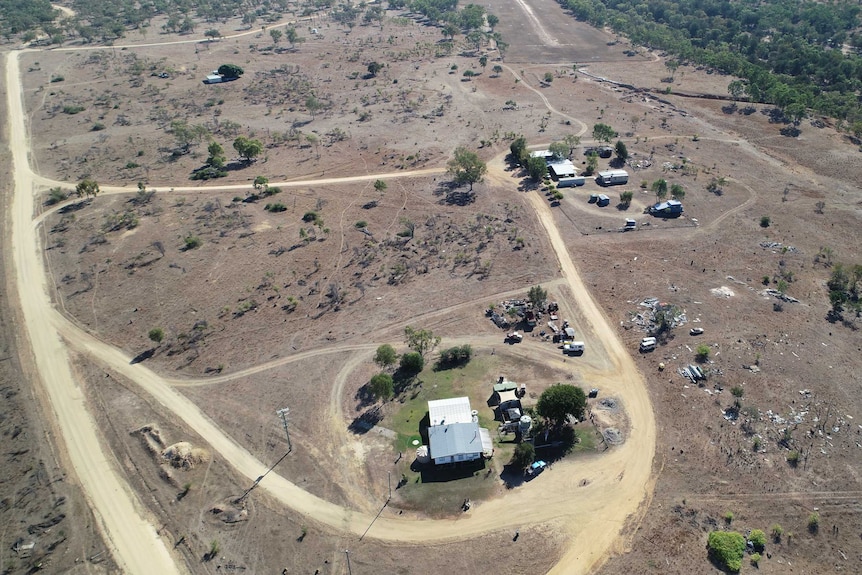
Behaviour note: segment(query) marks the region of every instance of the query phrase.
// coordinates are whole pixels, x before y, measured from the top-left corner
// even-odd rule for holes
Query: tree
[[[415,329],[411,326],[405,327],[405,341],[408,347],[418,353],[423,357],[437,347],[441,341],[441,337],[435,336],[431,330],[420,329],[420,330]]]
[[[528,292],[528,301],[532,304],[534,308],[539,310],[544,309],[547,298],[547,290],[543,289],[539,284],[530,288]]]
[[[580,387],[567,384],[558,384],[548,388],[541,394],[536,407],[537,413],[548,420],[555,426],[562,426],[570,415],[579,420],[583,419],[586,405],[586,396]]]
[[[535,459],[535,449],[532,443],[526,442],[520,442],[515,448],[510,464],[516,469],[523,470],[533,463]]]
[[[491,30],[493,30],[499,22],[499,18],[496,15],[488,13],[490,14],[487,14],[486,19],[488,25]]]
[[[286,37],[292,48],[297,44],[305,41],[305,38],[299,36],[294,26],[290,26],[285,30]]]
[[[670,193],[671,197],[677,200],[682,200],[685,196],[685,191],[683,187],[679,184],[675,183],[670,187]]]
[[[388,186],[385,181],[379,179],[375,181],[373,186],[376,191],[381,192],[385,192]]]
[[[391,398],[394,393],[394,385],[393,378],[390,374],[384,373],[379,373],[372,377],[369,382],[369,390],[376,399],[381,399],[385,400]]]
[[[700,362],[704,362],[708,360],[710,352],[709,346],[705,344],[700,344],[696,349],[696,359]]]
[[[232,64],[224,64],[218,67],[217,72],[226,78],[233,79],[241,77],[244,73],[244,69],[239,66]]]
[[[399,369],[407,374],[414,375],[422,371],[424,367],[424,358],[419,352],[409,352],[402,355],[400,359]]]
[[[309,95],[305,102],[305,106],[311,114],[313,119],[314,119],[317,112],[323,108],[323,104],[314,94]]]
[[[651,190],[655,193],[658,200],[660,201],[664,199],[667,195],[668,189],[668,185],[666,180],[662,179],[658,179],[651,184]]]
[[[545,159],[541,157],[527,156],[525,168],[527,173],[533,182],[538,182],[542,180],[547,173],[547,165]]]
[[[472,359],[472,347],[468,344],[464,344],[460,346],[455,346],[441,351],[439,359],[437,363],[437,369],[446,369],[466,365]]]
[[[623,163],[629,158],[629,154],[626,145],[620,140],[618,140],[615,146],[615,152],[618,159]]]
[[[497,75],[499,76],[503,71],[503,70],[502,66],[498,65],[494,65],[492,68],[492,72]],[[860,122],[860,132],[862,132],[862,122]]]
[[[633,197],[633,191],[624,191],[620,193],[620,202],[623,207],[628,208],[631,204]]]
[[[161,344],[164,339],[165,335],[164,331],[161,327],[157,327],[152,329],[148,332],[148,336],[150,340],[157,344]]]
[[[482,181],[483,177],[487,170],[486,164],[480,159],[476,153],[468,150],[464,147],[459,147],[455,150],[453,159],[448,163],[448,170],[458,184],[469,184],[471,192],[475,183]]]
[[[738,80],[734,80],[729,83],[727,90],[735,102],[742,98],[745,92],[745,85],[742,81]]]
[[[268,179],[264,176],[256,176],[253,182],[253,187],[259,192],[265,190],[268,186]]]
[[[479,59],[479,63],[480,65],[483,69],[484,70],[487,65],[488,61],[488,59],[487,55],[482,55]]]
[[[278,45],[284,34],[281,30],[273,28],[274,29],[270,29],[269,33],[275,45]]]
[[[764,228],[768,228],[770,226],[771,222],[771,218],[768,216],[762,216],[760,219],[760,227]]]
[[[708,537],[708,547],[710,558],[720,566],[726,568],[730,571],[737,572],[741,569],[741,563],[746,547],[745,539],[742,534],[737,532],[725,531],[712,531]]]
[[[375,77],[383,68],[383,64],[373,61],[367,65],[367,69],[370,77]]]
[[[450,41],[454,39],[454,36],[460,32],[458,26],[453,23],[449,22],[449,23],[445,24],[441,30],[442,35],[450,40]]]
[[[85,178],[76,185],[75,192],[78,198],[85,197],[85,198],[96,197],[100,192],[100,188],[98,183],[94,180],[90,178]]]
[[[226,162],[226,158],[223,147],[218,142],[212,141],[208,146],[208,153],[209,155],[206,161],[207,166],[217,169],[223,168]]]
[[[564,138],[564,141],[569,148],[569,153],[567,154],[571,157],[575,149],[580,145],[581,139],[578,135],[570,134]]]
[[[263,151],[263,145],[261,141],[256,139],[251,139],[244,136],[238,136],[233,143],[233,147],[245,162],[250,162]]]
[[[666,60],[665,65],[671,75],[671,80],[673,80],[675,73],[679,67],[680,63],[676,60]]]
[[[597,170],[598,164],[598,156],[595,152],[591,152],[591,153],[587,155],[587,165],[585,171],[586,175],[591,175]]]
[[[213,39],[219,38],[221,37],[221,33],[216,29],[210,29],[204,32],[206,37],[212,40]]]
[[[608,125],[603,123],[599,123],[594,125],[592,134],[594,139],[606,143],[610,143],[611,139],[617,136],[617,133]]]
[[[568,145],[564,142],[553,142],[548,146],[548,151],[552,154],[553,158],[557,160],[561,160],[567,158],[570,149]]]
[[[382,368],[390,367],[396,363],[398,355],[393,347],[388,344],[382,344],[377,349],[374,358],[374,362]]]
[[[527,146],[527,142],[525,136],[520,135],[511,142],[510,147],[511,160],[514,162],[520,162],[521,158],[526,154]]]

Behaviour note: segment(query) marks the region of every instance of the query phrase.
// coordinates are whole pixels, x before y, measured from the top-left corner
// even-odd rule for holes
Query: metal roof
[[[458,423],[428,427],[430,455],[433,460],[463,454],[472,454],[483,453],[483,444],[478,423],[472,422],[468,423]]]
[[[472,422],[472,416],[469,398],[465,397],[450,398],[438,400],[433,400],[428,402],[430,426],[434,426],[446,424],[464,423],[468,423]]]

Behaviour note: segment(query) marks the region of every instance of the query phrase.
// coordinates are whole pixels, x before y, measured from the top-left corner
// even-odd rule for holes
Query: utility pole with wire
[[[288,452],[292,452],[292,446],[289,433],[288,422],[288,416],[290,411],[288,407],[284,408],[279,410],[278,409],[277,414],[281,417],[283,425],[287,438],[289,448]]]
[[[348,571],[348,575],[352,575],[351,565],[350,563],[349,550],[345,549],[346,558],[347,562]]]

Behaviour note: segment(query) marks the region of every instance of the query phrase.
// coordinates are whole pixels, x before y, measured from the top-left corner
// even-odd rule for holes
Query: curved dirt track
[[[268,469],[166,380],[142,365],[132,365],[128,356],[80,329],[52,307],[45,280],[45,272],[32,214],[35,186],[61,184],[33,174],[29,166],[25,119],[21,102],[17,53],[7,57],[7,84],[10,90],[11,146],[15,155],[16,188],[13,232],[18,292],[37,363],[43,368],[43,385],[54,405],[70,458],[114,547],[114,554],[129,574],[146,565],[146,572],[177,573],[177,566],[135,506],[135,500],[103,453],[95,426],[68,365],[68,359],[58,334],[66,340],[66,344],[130,379],[191,428],[240,473],[253,481]],[[619,536],[631,516],[640,510],[650,495],[650,478],[655,442],[655,423],[645,386],[625,348],[584,286],[557,229],[550,208],[538,193],[530,193],[528,199],[545,229],[557,255],[563,280],[575,295],[574,300],[596,337],[595,350],[603,348],[613,369],[589,380],[622,402],[632,425],[626,443],[588,461],[562,461],[542,477],[542,489],[520,489],[476,507],[470,514],[458,519],[413,521],[384,511],[367,535],[382,540],[419,544],[467,538],[484,533],[542,523],[564,530],[570,540],[566,552],[552,573],[587,573],[612,552],[619,550]],[[329,503],[306,492],[276,473],[270,473],[259,486],[285,505],[320,523],[358,535],[365,532],[375,516]],[[441,172],[434,168],[415,172],[364,176],[314,181],[319,184]],[[248,183],[210,188],[184,187],[174,191],[207,191],[248,188]],[[503,186],[514,189],[514,181],[506,175],[493,175]],[[104,186],[105,193],[126,193],[137,191],[128,188]],[[367,351],[367,345],[347,345],[338,348]],[[275,366],[268,364],[248,370],[255,373]],[[524,346],[525,350],[542,353],[538,347]],[[298,182],[283,182],[276,185],[304,185]],[[154,561],[162,561],[165,566],[156,568]],[[520,510],[517,515],[509,512],[514,506]],[[87,470],[94,459],[99,466]]]
[[[100,528],[116,561],[125,573],[147,575],[156,572],[168,575],[184,572],[177,565],[153,527],[147,513],[116,470],[116,463],[109,458],[110,450],[101,443],[97,427],[87,410],[85,397],[76,382],[68,355],[55,330],[50,329],[50,317],[55,314],[48,294],[39,238],[32,223],[35,188],[29,165],[29,147],[21,94],[20,76],[17,53],[8,53],[6,60],[6,76],[8,99],[9,146],[13,156],[14,190],[11,218],[11,249],[19,308],[29,342],[32,358],[41,382],[40,388],[49,398],[67,457],[100,524]]]

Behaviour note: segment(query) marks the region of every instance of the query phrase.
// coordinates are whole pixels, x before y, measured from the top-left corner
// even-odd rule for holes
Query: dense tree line
[[[0,0],[0,31],[5,37],[37,29],[49,24],[55,19],[57,12],[51,5],[49,0]]]
[[[770,103],[797,116],[806,109],[853,121],[861,117],[858,93],[862,88],[862,58],[852,53],[843,54],[843,44],[862,49],[861,7],[857,1],[841,0],[831,3],[791,0],[742,0],[735,2],[716,0],[649,0],[645,2],[630,0],[557,0],[574,15],[598,27],[607,26],[630,37],[637,44],[668,51],[682,60],[709,66],[744,79],[742,95],[753,101]]]

